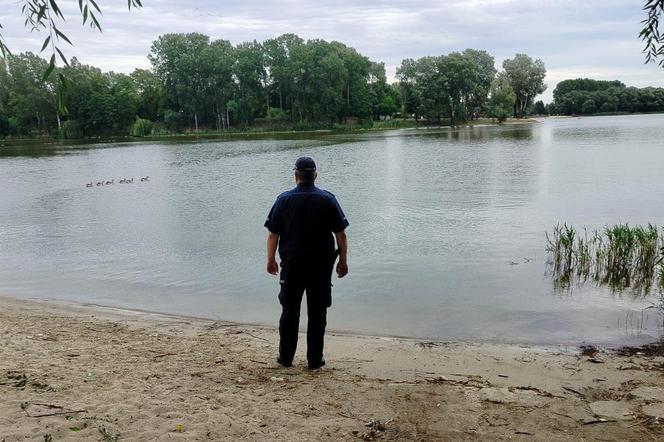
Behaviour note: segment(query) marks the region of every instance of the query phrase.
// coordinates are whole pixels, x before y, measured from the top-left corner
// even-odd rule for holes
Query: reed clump
[[[604,231],[594,230],[590,232],[586,229],[579,231],[572,226],[565,224],[555,226],[551,235],[546,233],[547,245],[546,250],[549,254],[548,267],[556,288],[570,288],[573,283],[582,284],[590,280],[597,284],[610,287],[614,291],[632,290],[636,293],[649,294],[655,282],[660,290],[664,290],[664,231],[651,224],[631,227],[627,224],[619,224],[605,227]]]

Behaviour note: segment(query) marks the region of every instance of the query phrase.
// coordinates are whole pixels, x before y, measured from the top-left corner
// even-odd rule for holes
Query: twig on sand
[[[581,397],[585,397],[586,396],[582,393],[570,387],[564,386],[562,386],[563,389],[570,392],[575,394]]]
[[[557,412],[551,411],[551,415],[552,414],[568,418],[576,422],[577,420],[577,419],[573,417],[566,414],[559,413]]]
[[[65,410],[56,412],[40,414],[33,415],[26,413],[28,417],[34,417],[32,418],[43,417],[61,415],[67,415],[69,414],[84,413],[88,411],[84,409],[82,410]]]
[[[582,422],[582,425],[589,425],[603,423],[607,423],[616,422],[616,420],[604,419],[597,419],[593,420]]]
[[[547,391],[531,386],[513,386],[508,388],[509,391],[512,392],[515,390],[530,391],[532,391],[538,394],[538,395],[550,398],[563,398],[560,396],[558,396],[551,393]]]
[[[173,355],[177,355],[177,353],[176,353],[168,352],[170,353],[165,353],[154,356],[153,359],[158,359],[164,357]]]
[[[84,413],[88,411],[84,409],[78,410],[67,410],[62,406],[53,404],[43,403],[33,403],[28,405],[24,409],[28,417],[42,417],[51,416],[72,414],[79,413]],[[49,409],[59,410],[54,412],[35,414],[33,415],[29,413],[27,409],[29,405],[33,405],[45,407]]]
[[[260,364],[262,364],[266,365],[267,363],[268,362],[255,360],[253,359],[249,359],[249,361]]]
[[[270,341],[266,339],[252,334],[246,331],[242,331],[240,332],[248,335],[256,339],[262,340],[263,341],[268,342]]]

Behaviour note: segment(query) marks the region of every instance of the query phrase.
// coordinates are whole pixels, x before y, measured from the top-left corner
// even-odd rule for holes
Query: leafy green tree
[[[215,124],[218,130],[222,130],[230,125],[230,113],[227,104],[230,99],[234,96],[236,89],[236,85],[233,74],[233,68],[236,61],[236,53],[231,43],[225,40],[217,40],[212,42],[206,52],[207,61],[211,66],[211,70],[209,78],[209,85],[211,90],[212,108],[212,112],[215,117]]]
[[[560,113],[569,115],[574,114],[586,114],[600,112],[664,112],[664,88],[642,88],[626,87],[622,82],[598,80],[580,78],[560,81],[553,93],[555,109]]]
[[[482,50],[477,50],[468,48],[462,53],[463,57],[472,62],[476,65],[475,73],[476,77],[472,79],[473,81],[473,87],[466,99],[468,111],[481,112],[484,108],[486,102],[493,82],[497,72],[495,66],[495,62],[494,57],[487,52]]]
[[[532,113],[536,115],[542,115],[547,113],[543,101],[539,100],[534,103]]]
[[[47,134],[52,131],[58,117],[55,88],[53,82],[44,82],[42,78],[44,70],[47,66],[47,61],[34,54],[29,52],[23,54],[11,55],[6,58],[7,68],[6,75],[6,110],[12,131],[19,134],[29,134],[35,132],[41,134]]]
[[[499,75],[492,84],[487,105],[487,112],[490,117],[497,119],[500,124],[513,114],[514,106],[516,102],[516,95],[509,83],[508,79],[503,75]]]
[[[390,92],[395,92],[387,83],[384,63],[380,63],[370,62],[369,71],[368,86],[369,96],[372,118],[378,121],[382,115],[392,115],[397,111],[398,105],[397,106],[398,98],[389,96]],[[391,99],[391,105],[388,103]]]
[[[251,124],[256,117],[264,115],[268,107],[267,96],[265,92],[265,86],[267,82],[267,74],[264,54],[262,45],[255,41],[254,42],[242,43],[235,48],[236,60],[232,71],[236,86],[236,93],[235,100],[237,103],[237,107],[234,113],[237,119],[245,125]]]
[[[522,118],[536,96],[547,90],[544,81],[546,70],[544,64],[540,59],[534,60],[526,54],[517,54],[513,59],[508,59],[503,62],[503,67],[506,78],[516,95],[516,99],[514,111],[514,116],[518,118]]]
[[[153,121],[156,121],[161,119],[165,102],[164,90],[162,84],[152,70],[142,69],[135,69],[130,75],[139,98],[139,103],[136,115],[141,118]]]
[[[379,119],[382,117],[391,117],[400,112],[401,109],[399,91],[398,87],[395,85],[388,85],[385,93],[382,99],[377,108],[376,113],[376,118]]]
[[[465,121],[467,117],[470,97],[479,102],[485,100],[477,95],[477,91],[483,89],[483,84],[480,84],[480,65],[471,58],[459,53],[455,52],[445,56],[439,57],[438,64],[438,68],[441,74],[442,85],[441,85],[448,102],[446,107],[451,126],[454,125],[459,121]]]
[[[285,34],[276,38],[267,40],[262,44],[265,50],[266,68],[268,70],[271,81],[269,83],[269,90],[271,106],[278,107],[283,110],[292,110],[293,103],[296,95],[296,86],[294,79],[299,73],[300,67],[297,62],[298,58],[304,50],[305,41],[295,34]],[[293,117],[292,111],[291,118]]]
[[[399,94],[402,115],[413,115],[417,121],[418,117],[417,111],[420,107],[421,99],[417,85],[418,70],[418,66],[416,61],[412,59],[404,59],[401,64],[397,69],[396,74],[398,81],[397,86]]]
[[[403,61],[397,72],[404,110],[408,113],[414,113],[416,118],[421,117],[440,122],[442,117],[447,117],[453,125],[460,121],[465,121],[470,110],[480,109],[484,105],[491,81],[495,75],[492,58],[486,52],[468,49],[462,53],[456,52],[435,57],[423,57],[417,60],[407,59]]]
[[[127,134],[136,117],[140,101],[140,96],[136,89],[133,79],[128,75],[109,72],[104,74],[100,69],[87,65],[83,65],[74,58],[67,67],[61,68],[68,79],[68,86],[63,97],[68,110],[66,117],[68,121],[75,121],[77,130],[86,136],[101,134]],[[74,123],[69,123],[70,128]]]
[[[209,46],[209,37],[198,33],[190,33],[188,34],[166,34],[161,36],[152,44],[151,51],[148,57],[156,74],[163,84],[167,99],[176,110],[183,110],[185,115],[194,125],[195,132],[199,131],[199,117],[211,108],[210,102],[212,97],[209,79],[213,68],[207,53]]]

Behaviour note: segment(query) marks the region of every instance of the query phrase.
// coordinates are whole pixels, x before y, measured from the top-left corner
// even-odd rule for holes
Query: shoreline
[[[130,440],[162,438],[184,439],[283,440],[420,440],[497,439],[574,440],[582,439],[627,440],[656,439],[664,434],[664,357],[637,353],[626,355],[587,349],[582,352],[514,345],[430,342],[411,339],[364,336],[332,332],[327,335],[326,352],[327,366],[320,370],[308,371],[304,355],[305,339],[302,333],[294,368],[286,369],[275,364],[278,336],[275,328],[101,307],[63,305],[57,302],[22,300],[0,297],[0,335],[6,339],[0,350],[0,391],[5,399],[0,404],[0,440],[12,441],[27,438]]]
[[[230,327],[246,327],[260,329],[274,333],[278,332],[278,326],[257,322],[243,322],[192,315],[169,313],[145,309],[127,308],[93,303],[53,299],[29,298],[19,298],[0,294],[0,304],[2,300],[17,301],[22,301],[59,307],[65,309],[81,309],[124,316],[143,316],[175,321],[180,320],[215,323]],[[461,345],[491,347],[507,347],[535,349],[542,351],[562,352],[570,354],[578,353],[580,349],[586,346],[587,342],[571,343],[544,343],[477,341],[467,340],[443,340],[430,337],[422,337],[403,335],[363,333],[351,330],[331,328],[327,327],[325,335],[341,336],[351,338],[401,341],[419,345],[423,344],[438,345]],[[609,346],[598,345],[593,347],[610,352],[632,347],[624,345]],[[300,330],[301,335],[306,332],[306,311],[302,311]],[[274,318],[276,323],[278,318]]]
[[[455,345],[513,347],[562,352],[571,354],[577,353],[584,348],[595,348],[602,351],[609,352],[635,351],[639,349],[660,345],[662,346],[662,355],[664,355],[664,337],[637,344],[619,343],[601,343],[584,340],[560,342],[510,341],[457,339],[441,339],[433,336],[417,337],[419,336],[374,333],[331,327],[329,323],[325,334],[359,338],[395,340],[416,343],[423,343],[439,345]],[[274,324],[259,322],[242,322],[219,318],[164,312],[163,311],[124,307],[72,300],[53,298],[19,297],[4,294],[0,294],[0,300],[19,301],[24,301],[64,308],[83,309],[122,315],[145,315],[151,317],[178,320],[198,321],[202,322],[209,321],[232,327],[250,327],[262,329],[272,332],[278,332],[278,316],[275,316]],[[300,333],[306,333],[306,312],[303,310],[300,326]]]
[[[368,133],[374,133],[397,130],[420,130],[453,129],[476,127],[483,127],[531,124],[538,123],[537,118],[512,119],[499,123],[487,118],[474,122],[470,121],[455,126],[449,125],[406,125],[394,127],[375,127],[369,128],[353,127],[341,129],[305,129],[301,130],[291,129],[263,130],[243,130],[223,132],[199,132],[183,133],[137,137],[129,135],[117,135],[95,136],[72,139],[62,139],[51,137],[13,138],[0,138],[0,147],[5,147],[21,146],[21,143],[31,144],[68,145],[105,143],[131,143],[167,141],[228,140],[235,138],[266,138],[272,136],[297,136],[301,137],[327,135],[348,135]]]

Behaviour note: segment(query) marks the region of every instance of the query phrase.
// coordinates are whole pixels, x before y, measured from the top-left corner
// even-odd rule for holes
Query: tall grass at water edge
[[[664,231],[651,224],[631,227],[627,224],[619,224],[605,227],[603,231],[595,230],[589,232],[586,228],[581,231],[566,224],[555,226],[551,235],[546,232],[548,259],[547,265],[555,287],[561,289],[569,289],[573,283],[580,285],[590,281],[602,286],[608,286],[614,293],[629,290],[638,295],[648,295],[654,286],[658,286],[660,293],[664,293]]]

